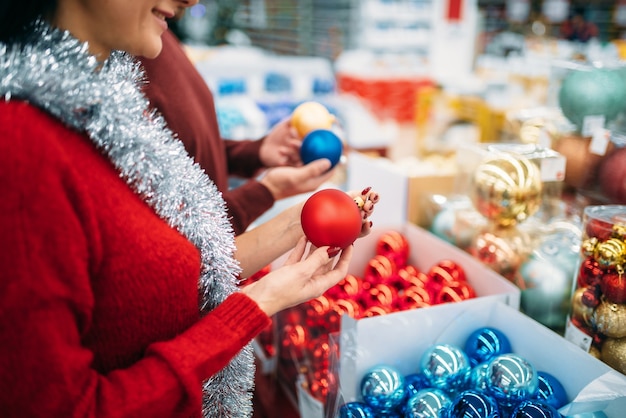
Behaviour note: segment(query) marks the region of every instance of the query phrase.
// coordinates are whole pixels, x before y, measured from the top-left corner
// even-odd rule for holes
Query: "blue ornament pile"
[[[371,368],[361,379],[360,391],[361,401],[342,404],[338,414],[339,418],[562,418],[558,410],[568,402],[568,396],[563,386],[556,377],[545,371],[538,370],[524,358],[514,353],[509,340],[504,333],[494,327],[481,327],[470,334],[462,347],[451,344],[439,343],[431,345],[420,357],[418,372],[404,376],[392,365],[382,364]]]

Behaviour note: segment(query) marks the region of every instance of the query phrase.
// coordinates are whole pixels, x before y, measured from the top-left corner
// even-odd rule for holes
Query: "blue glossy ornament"
[[[487,390],[487,370],[489,366],[488,362],[484,362],[477,365],[472,368],[469,375],[467,386],[468,389],[472,389],[484,392]]]
[[[404,412],[404,418],[438,418],[441,410],[448,406],[451,402],[451,401],[447,394],[441,390],[433,388],[427,388],[419,391],[408,399],[405,405]]]
[[[323,158],[330,160],[332,169],[340,160],[343,149],[343,144],[339,137],[329,130],[325,129],[317,129],[308,133],[303,139],[300,150],[300,157],[304,164]]]
[[[372,408],[366,404],[362,402],[351,402],[345,404],[340,407],[338,414],[339,418],[375,418],[376,414]]]
[[[427,388],[430,384],[425,376],[421,373],[415,373],[404,376],[405,388],[405,394],[406,398],[413,396],[421,390]]]
[[[361,381],[360,389],[362,398],[365,403],[377,411],[384,412],[391,412],[402,403],[405,398],[405,385],[403,375],[396,369],[388,365],[379,365],[369,370],[364,376]]]
[[[538,389],[538,375],[534,366],[525,359],[515,354],[510,353],[498,356],[491,360],[487,369],[487,392],[496,399],[497,402],[507,406],[512,406],[522,401],[535,397]]]
[[[500,414],[498,406],[495,400],[486,394],[475,390],[466,390],[454,398],[449,406],[442,411],[441,417],[446,418],[500,418]]]
[[[483,327],[472,332],[466,340],[464,348],[465,352],[468,356],[472,365],[475,366],[481,363],[486,362],[499,355],[512,352],[511,344],[507,336],[501,331],[492,327]]]
[[[436,344],[429,347],[422,356],[420,362],[420,371],[428,380],[432,387],[452,393],[465,387],[471,369],[470,361],[466,354],[457,346],[449,344]]]
[[[546,403],[557,409],[558,409],[568,403],[568,398],[564,387],[557,378],[549,373],[542,371],[538,371],[538,390],[535,398]]]
[[[519,404],[513,411],[510,418],[562,418],[559,412],[552,406],[544,402],[536,400],[526,400]]]

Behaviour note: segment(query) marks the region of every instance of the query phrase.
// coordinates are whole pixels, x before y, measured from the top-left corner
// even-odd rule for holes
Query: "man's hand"
[[[259,155],[261,162],[267,167],[291,166],[296,167],[302,165],[300,154],[301,139],[298,136],[296,129],[291,125],[290,118],[286,118],[275,125],[265,138],[264,138],[260,148]]]
[[[313,191],[331,178],[333,174],[333,170],[329,170],[331,166],[331,162],[326,159],[320,159],[303,166],[295,167],[277,167],[268,169],[259,182],[267,187],[274,197],[277,200],[293,196],[299,194]]]

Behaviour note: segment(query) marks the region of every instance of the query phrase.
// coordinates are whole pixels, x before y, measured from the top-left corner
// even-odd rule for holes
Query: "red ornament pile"
[[[355,319],[359,319],[445,303],[462,301],[476,296],[474,289],[468,282],[463,268],[451,260],[441,260],[424,271],[409,263],[409,245],[406,237],[396,231],[387,231],[377,241],[375,254],[366,264],[360,277],[350,274],[320,297],[280,313],[275,317],[279,375],[287,382],[296,382],[299,374],[305,374],[311,395],[323,402],[334,388],[335,381],[330,366],[337,357],[337,345],[333,343],[333,337],[340,329],[341,317],[346,314]]]

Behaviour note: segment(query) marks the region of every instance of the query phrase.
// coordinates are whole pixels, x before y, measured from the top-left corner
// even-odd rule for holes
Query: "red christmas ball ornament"
[[[308,380],[309,390],[312,396],[325,403],[330,393],[336,392],[337,388],[337,382],[334,373],[328,370],[320,370],[309,374]]]
[[[361,318],[366,318],[378,316],[382,316],[392,312],[392,309],[388,307],[378,306],[370,306],[369,308],[365,309],[362,313]]]
[[[610,199],[611,203],[620,204],[626,204],[626,148],[617,148],[601,160],[598,169],[598,182],[603,193],[606,197]]]
[[[328,289],[326,293],[327,297],[335,300],[354,297],[362,290],[362,280],[356,276],[351,274],[347,274],[344,278],[334,286]]]
[[[604,241],[610,238],[612,234],[612,229],[613,223],[612,221],[599,218],[593,218],[589,220],[585,228],[585,233],[588,238],[595,238],[599,241]]]
[[[591,308],[596,308],[600,303],[600,298],[601,292],[599,286],[593,285],[594,286],[589,286],[585,288],[581,296],[581,303],[585,306]]]
[[[442,260],[435,265],[431,267],[427,274],[431,279],[442,285],[454,282],[462,282],[466,281],[466,277],[465,272],[461,266],[450,260]]]
[[[414,309],[431,306],[432,304],[432,296],[425,288],[417,286],[410,286],[396,298],[393,305],[394,309],[398,311],[405,310]]]
[[[306,326],[310,329],[323,328],[326,323],[325,317],[331,309],[333,303],[326,296],[322,295],[303,304],[303,307]]]
[[[363,275],[365,281],[370,283],[373,285],[379,283],[384,283],[390,280],[397,271],[396,265],[391,259],[384,255],[376,255],[367,262]]]
[[[579,269],[579,273],[577,279],[577,283],[579,287],[583,287],[592,286],[598,284],[603,274],[603,270],[602,270],[597,262],[591,257],[587,257],[581,264]]]
[[[360,210],[354,200],[343,191],[335,189],[323,189],[310,196],[303,206],[301,214],[301,222],[304,233],[312,244],[318,247],[326,246],[344,248],[352,244],[360,236],[362,225],[362,218]]]
[[[607,271],[602,277],[600,284],[600,288],[605,299],[609,302],[619,304],[626,303],[626,278],[614,271]]]
[[[401,233],[397,231],[389,231],[380,236],[376,244],[376,254],[384,256],[392,260],[398,269],[406,265],[409,257],[409,244],[407,238]]]
[[[307,342],[310,338],[308,330],[302,325],[285,325],[281,331],[280,338],[280,354],[282,358],[289,360],[301,360],[304,358],[307,347]]]
[[[476,296],[474,288],[466,282],[452,282],[454,283],[449,283],[441,287],[435,299],[435,303],[438,304],[454,302],[458,302],[473,298]]]

